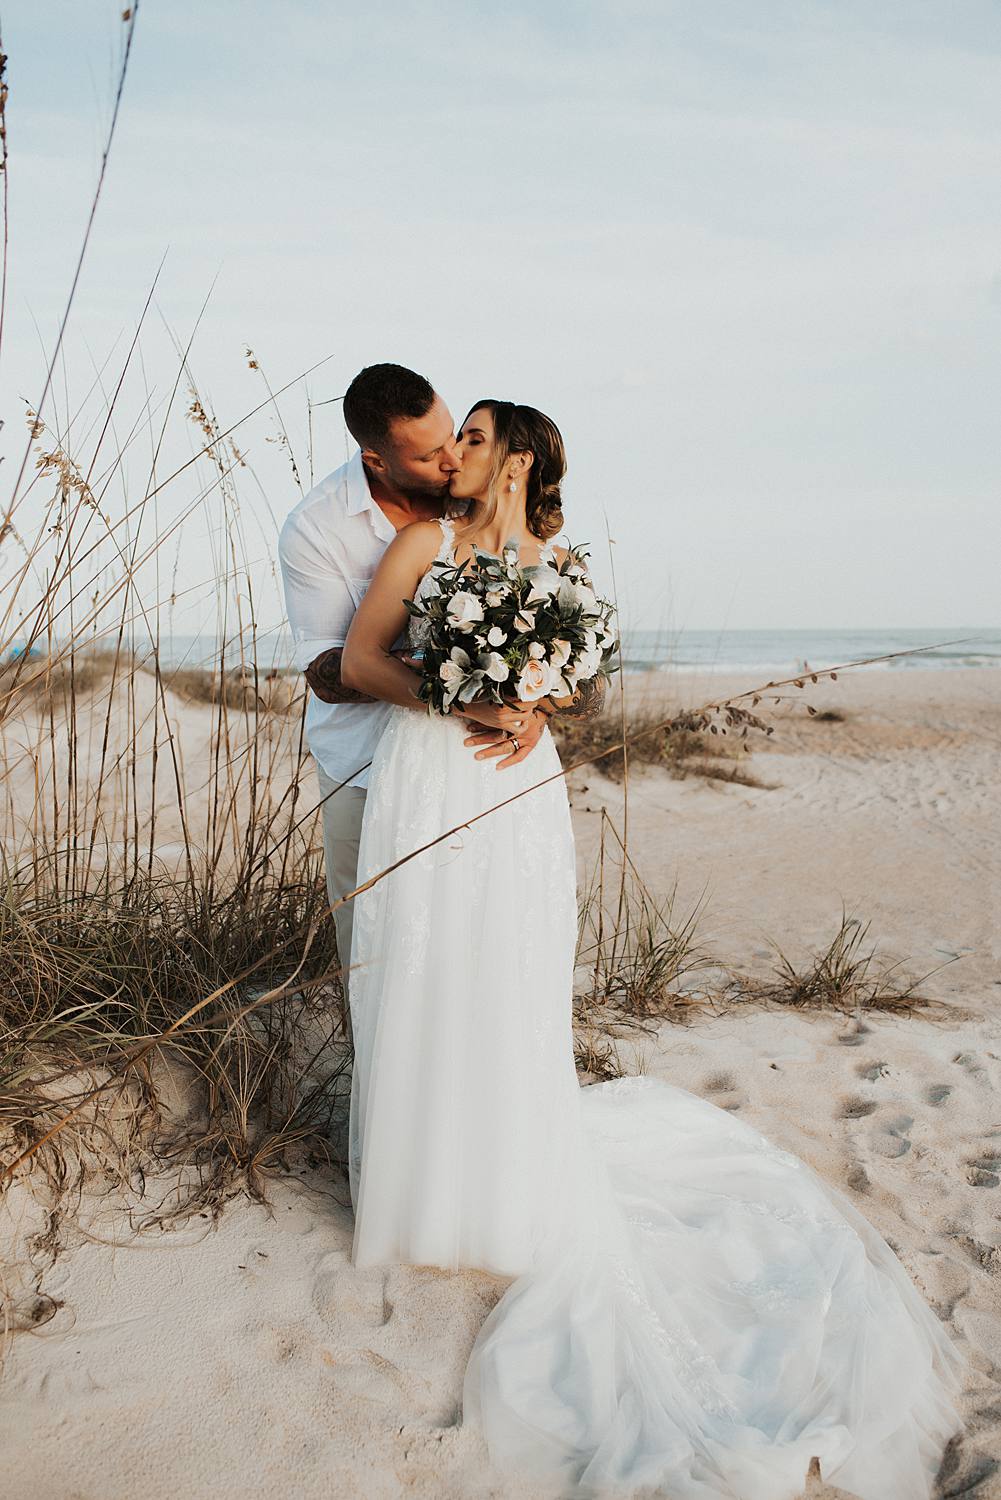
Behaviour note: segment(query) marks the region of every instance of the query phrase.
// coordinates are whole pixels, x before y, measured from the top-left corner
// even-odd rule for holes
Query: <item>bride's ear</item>
[[[534,455],[529,451],[512,454],[509,459],[508,471],[512,479],[526,478],[534,463]]]

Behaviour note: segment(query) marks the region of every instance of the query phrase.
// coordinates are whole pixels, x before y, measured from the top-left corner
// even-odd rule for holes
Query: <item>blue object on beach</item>
[[[10,649],[6,658],[6,662],[13,662],[26,655],[28,659],[42,656],[42,652],[38,647],[33,645],[29,647],[22,643],[15,643]]]

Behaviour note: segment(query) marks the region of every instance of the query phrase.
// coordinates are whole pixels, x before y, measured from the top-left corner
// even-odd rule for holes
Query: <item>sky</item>
[[[324,362],[278,401],[305,489],[346,456],[338,397],[361,365],[392,359],[427,373],[460,421],[472,400],[490,394],[541,406],[562,428],[569,455],[565,513],[569,539],[591,544],[600,583],[617,587],[627,625],[671,629],[999,626],[1001,550],[1001,6],[976,0],[684,0],[330,5],[319,0],[140,0],[119,123],[50,406],[64,424],[100,378],[112,388],[161,261],[157,288],[115,422],[118,437],[171,394],[179,343],[198,325],[189,366],[223,427],[239,419],[267,394],[243,353],[251,346],[273,389]],[[5,500],[24,449],[24,401],[36,402],[69,290],[96,180],[127,26],[105,0],[18,0],[0,16],[8,69],[10,268],[0,379]],[[260,625],[281,620],[276,531],[299,496],[272,408],[241,425],[240,504]],[[174,629],[211,628],[220,520],[211,495],[170,543],[171,574],[183,598]],[[134,441],[107,503],[120,507],[147,483],[150,438]],[[181,389],[159,464],[184,462],[198,447]],[[197,466],[159,494],[160,522],[195,496]],[[309,475],[307,394],[314,407]]]

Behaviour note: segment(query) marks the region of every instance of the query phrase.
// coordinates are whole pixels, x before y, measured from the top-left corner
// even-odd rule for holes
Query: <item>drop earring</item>
[[[512,481],[509,485],[509,490],[511,493],[515,493],[517,489],[516,483]]]

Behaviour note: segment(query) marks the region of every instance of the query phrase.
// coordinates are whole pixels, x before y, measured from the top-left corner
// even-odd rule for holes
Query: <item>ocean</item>
[[[626,671],[668,667],[676,671],[753,672],[759,674],[788,675],[805,667],[824,668],[875,657],[890,657],[899,652],[918,652],[879,664],[888,670],[1001,666],[1001,629],[951,628],[875,629],[692,630],[673,633],[638,631],[623,636],[623,663]]]
[[[881,664],[887,670],[1001,666],[1001,630],[965,626],[916,629],[830,629],[629,631],[623,637],[623,664],[626,671],[661,669],[707,672],[751,672],[771,676],[792,674],[806,667],[819,668],[902,652],[916,652]],[[176,635],[161,641],[162,665],[206,666],[218,662],[218,647],[214,636]],[[291,663],[291,643],[286,631],[259,634],[257,654],[259,667],[285,667]],[[237,646],[227,648],[227,667],[238,664],[240,653]]]

